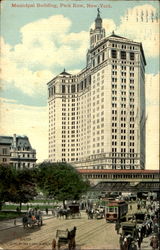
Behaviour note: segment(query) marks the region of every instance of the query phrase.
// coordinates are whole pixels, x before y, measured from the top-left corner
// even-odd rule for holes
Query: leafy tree
[[[2,208],[3,203],[8,201],[12,201],[12,200],[16,193],[16,180],[15,175],[16,177],[16,172],[14,168],[12,166],[5,164],[1,164],[0,167],[0,208]]]
[[[31,169],[23,169],[21,170],[17,170],[16,175],[16,193],[14,197],[14,202],[16,202],[20,203],[20,211],[21,209],[21,202],[26,203],[31,200],[37,195],[36,186],[36,180],[33,174],[33,170]]]
[[[32,169],[27,169],[17,170],[12,166],[6,164],[4,165],[0,165],[0,179],[1,177],[0,186],[0,205],[2,208],[2,204],[7,201],[20,203],[20,210],[21,208],[21,202],[25,203],[33,199],[36,194],[37,194],[36,189],[36,181],[34,173]]]
[[[82,176],[78,173],[76,169],[70,165],[65,163],[49,163],[45,162],[41,164],[40,164],[37,170],[38,182],[39,187],[45,192],[47,196],[51,196],[55,198],[56,199],[63,201],[63,205],[65,200],[78,200],[83,193],[87,191],[89,184],[87,181],[83,180]]]

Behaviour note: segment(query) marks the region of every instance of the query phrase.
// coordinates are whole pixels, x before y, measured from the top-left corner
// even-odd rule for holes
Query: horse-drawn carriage
[[[120,239],[121,239],[120,241],[121,247],[119,248],[124,249],[130,249],[131,246],[131,249],[137,249],[137,232],[136,223],[134,222],[122,222],[121,224],[122,230],[122,234],[120,235]]]
[[[76,227],[73,228],[73,229],[69,231],[68,229],[64,230],[57,230],[56,234],[56,238],[58,238],[58,239],[57,243],[55,239],[53,239],[52,246],[52,250],[56,249],[57,246],[58,248],[58,250],[62,247],[61,246],[67,245],[69,250],[74,250],[76,246],[75,238],[76,234]]]
[[[122,229],[122,233],[123,237],[128,236],[126,235],[130,235],[134,240],[137,236],[137,227],[135,222],[122,222],[121,225]]]
[[[34,228],[36,226],[40,227],[41,225],[42,227],[42,216],[39,214],[34,215],[28,214],[28,215],[26,214],[22,219],[22,221],[24,229],[27,228]]]
[[[104,218],[104,211],[100,209],[97,209],[93,210],[95,209],[91,209],[86,211],[88,216],[88,219],[100,219]]]
[[[71,218],[80,218],[81,216],[79,203],[73,203],[68,205],[70,213]]]
[[[74,219],[72,218],[80,218],[81,216],[80,210],[79,208],[79,204],[77,203],[72,203],[68,205],[66,209],[60,209],[57,214],[57,217],[61,217],[59,218],[63,217],[67,219],[70,218]]]

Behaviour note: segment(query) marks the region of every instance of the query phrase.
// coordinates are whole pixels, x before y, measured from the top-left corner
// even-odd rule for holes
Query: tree
[[[17,170],[12,166],[6,164],[4,165],[0,165],[0,175],[1,179],[0,184],[0,201],[1,207],[3,203],[8,201],[20,203],[20,210],[21,208],[21,203],[23,202],[25,203],[33,199],[36,195],[37,194],[36,189],[36,181],[34,173],[32,169],[27,169]]]
[[[16,181],[15,179],[16,173],[15,169],[11,166],[6,164],[1,164],[0,167],[0,179],[1,177],[0,186],[0,210],[2,207],[3,203],[8,201],[12,201],[12,200],[15,195],[16,191],[16,187],[15,183]]]
[[[36,179],[33,173],[33,169],[25,169],[25,168],[21,170],[17,170],[16,175],[16,193],[14,197],[14,202],[16,202],[20,203],[20,211],[21,209],[21,203],[26,203],[29,201],[33,200],[33,198],[37,195],[36,186]]]
[[[80,199],[81,195],[88,190],[89,184],[87,181],[83,180],[82,176],[78,173],[76,169],[70,165],[65,163],[49,163],[45,162],[41,164],[40,164],[37,170],[38,172],[37,177],[38,175],[38,184],[41,189],[45,192],[47,196],[51,196],[55,198],[56,199],[63,201],[63,205],[65,200],[76,200]]]

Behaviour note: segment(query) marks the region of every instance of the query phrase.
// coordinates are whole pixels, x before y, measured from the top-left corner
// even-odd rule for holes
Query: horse
[[[68,248],[69,246],[69,250],[71,249],[75,249],[76,245],[75,239],[76,233],[76,228],[74,225],[74,228],[70,231],[68,233],[68,237],[69,243]]]
[[[25,215],[22,219],[23,226],[24,228],[28,227],[28,217]]]
[[[93,210],[89,210],[87,214],[88,214],[88,219],[93,219],[94,211]]]
[[[66,220],[70,214],[70,211],[65,209],[62,209],[57,212],[57,217],[61,217],[59,218],[63,217],[64,218],[65,216]]]

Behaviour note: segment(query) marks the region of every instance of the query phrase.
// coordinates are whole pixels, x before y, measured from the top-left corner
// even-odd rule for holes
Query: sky
[[[11,0],[2,0],[1,5],[1,73],[0,94],[1,98],[0,107],[0,115],[1,119],[0,132],[1,135],[12,135],[15,133],[19,135],[28,135],[32,146],[36,149],[37,153],[38,162],[48,159],[48,120],[47,97],[47,82],[65,69],[70,73],[74,73],[78,72],[86,66],[86,53],[89,46],[89,30],[93,26],[97,13],[97,8],[99,7],[103,21],[103,25],[106,30],[106,36],[109,36],[114,29],[115,34],[120,35],[138,42],[142,42],[143,47],[147,63],[146,70],[146,169],[159,169],[159,15],[159,1],[129,1],[77,0],[73,1],[69,0],[62,1],[58,0],[39,0],[35,1]]]

